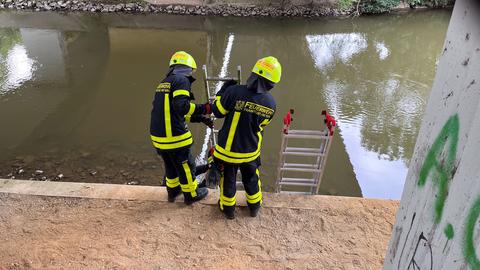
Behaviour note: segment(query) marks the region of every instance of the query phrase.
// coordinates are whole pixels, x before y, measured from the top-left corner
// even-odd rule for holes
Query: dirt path
[[[0,193],[0,269],[181,269],[380,269],[389,239],[398,202],[322,196],[309,197],[309,208],[295,209],[295,201],[300,198],[291,196],[267,196],[269,206],[264,208],[259,218],[249,218],[244,207],[239,208],[237,220],[226,221],[213,204],[199,204],[189,207],[181,203],[172,204],[160,201],[138,201],[51,197]]]

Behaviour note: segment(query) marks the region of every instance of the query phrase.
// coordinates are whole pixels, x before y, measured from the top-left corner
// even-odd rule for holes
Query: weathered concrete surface
[[[478,222],[480,211],[480,169],[478,155],[480,147],[480,3],[474,0],[457,0],[447,34],[444,50],[439,63],[436,78],[416,145],[406,182],[401,203],[386,259],[384,269],[480,269],[479,251],[480,241],[480,229]]]
[[[72,183],[40,182],[16,180],[0,180],[0,269],[163,269],[379,269],[382,263],[398,202],[327,196],[294,196],[265,194],[265,204],[258,218],[249,218],[245,207],[239,207],[236,220],[225,220],[216,207],[217,193],[210,194],[207,201],[186,207],[183,203],[167,203],[165,191],[162,187],[151,187]],[[26,194],[49,195],[44,197]],[[245,201],[241,196],[238,201]]]

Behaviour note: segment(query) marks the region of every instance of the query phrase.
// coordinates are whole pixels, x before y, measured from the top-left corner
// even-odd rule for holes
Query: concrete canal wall
[[[480,3],[474,0],[460,0],[456,3],[448,31],[443,52],[439,62],[437,73],[410,167],[396,221],[385,262],[384,269],[433,269],[437,270],[470,269],[480,269],[479,249],[480,243],[480,180],[479,151],[480,145]]]

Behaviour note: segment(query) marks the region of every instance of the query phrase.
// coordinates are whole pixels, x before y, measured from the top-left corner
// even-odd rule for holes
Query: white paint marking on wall
[[[228,39],[227,44],[223,58],[223,61],[221,69],[218,75],[218,77],[224,77],[227,75],[228,67],[230,61],[231,55],[231,53],[233,46],[234,39],[235,37],[233,33],[230,33]],[[209,142],[211,135],[212,129],[208,128],[206,130],[206,134],[204,138],[204,142],[202,146],[202,149],[196,160],[197,162],[198,163],[206,159],[207,154],[209,149],[208,144],[209,146]],[[222,85],[222,83],[217,83],[215,87],[215,93],[217,93],[220,89]]]

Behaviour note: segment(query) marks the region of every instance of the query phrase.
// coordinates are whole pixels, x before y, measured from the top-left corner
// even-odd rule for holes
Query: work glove
[[[204,114],[208,115],[212,114],[212,104],[209,102],[208,102],[204,104]]]
[[[202,115],[201,122],[203,123],[210,128],[213,128],[214,127],[214,123],[212,119],[208,116],[204,115]]]

